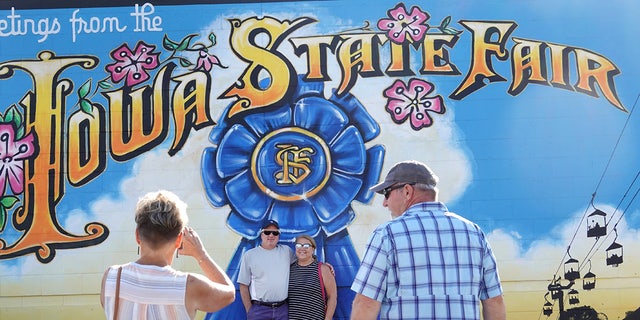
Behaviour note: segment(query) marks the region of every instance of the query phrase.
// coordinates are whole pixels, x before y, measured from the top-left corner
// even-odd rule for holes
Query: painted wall
[[[452,210],[478,223],[488,235],[498,260],[510,319],[558,318],[561,309],[574,314],[620,320],[640,307],[639,254],[633,249],[640,243],[638,203],[640,157],[637,146],[640,121],[634,111],[639,96],[636,2],[564,1],[419,1],[413,2],[336,0],[233,3],[165,2],[128,3],[89,1],[83,5],[29,1],[3,1],[0,13],[0,192],[0,319],[39,319],[104,318],[99,302],[100,279],[107,266],[137,259],[132,210],[139,196],[156,189],[171,189],[189,204],[190,225],[201,234],[210,253],[235,279],[241,253],[255,245],[260,223],[273,217],[280,222],[285,242],[302,233],[312,234],[320,245],[318,255],[335,266],[339,289],[338,318],[348,317],[353,294],[349,289],[370,231],[390,217],[380,197],[368,191],[398,160],[415,159],[428,163],[441,178],[440,198]],[[218,314],[198,314],[201,319],[243,319],[240,300]],[[177,258],[174,268],[199,271],[191,258]]]

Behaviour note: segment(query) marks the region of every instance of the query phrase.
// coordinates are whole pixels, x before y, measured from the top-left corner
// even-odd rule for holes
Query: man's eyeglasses
[[[265,230],[264,229],[263,234],[268,236],[270,235],[279,236],[280,234],[280,232],[278,231]]]
[[[413,185],[413,183],[405,183],[407,184],[396,185],[385,188],[382,193],[384,195],[385,199],[388,199],[392,191],[402,188],[406,185]]]
[[[297,248],[308,248],[312,247],[312,244],[308,243],[296,243],[295,246]]]

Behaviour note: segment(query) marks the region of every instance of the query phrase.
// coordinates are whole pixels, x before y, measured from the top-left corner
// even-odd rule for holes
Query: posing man
[[[482,230],[474,223],[448,211],[444,204],[437,201],[437,176],[425,164],[415,161],[405,161],[393,166],[383,182],[370,189],[385,196],[383,205],[391,211],[392,220],[377,227],[369,238],[361,265],[351,288],[356,294],[353,304],[351,319],[356,320],[376,319],[380,314],[380,319],[480,319],[480,304],[484,320],[506,320],[506,312],[495,258]]]
[[[290,264],[296,259],[292,249],[285,245],[278,244],[280,234],[278,222],[270,220],[263,225],[261,233],[261,245],[249,250],[243,255],[238,276],[239,288],[243,305],[247,312],[247,320],[288,320],[288,307],[287,302]]]

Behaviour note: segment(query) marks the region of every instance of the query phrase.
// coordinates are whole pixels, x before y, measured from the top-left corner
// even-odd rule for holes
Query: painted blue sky
[[[442,198],[450,209],[480,224],[492,242],[511,298],[510,308],[531,313],[519,318],[538,313],[547,284],[541,285],[564,260],[563,253],[573,238],[572,248],[587,249],[594,241],[586,238],[586,226],[578,224],[582,216],[593,211],[593,206],[607,212],[610,229],[624,214],[620,237],[626,248],[637,244],[640,215],[636,193],[639,189],[640,156],[636,142],[640,136],[640,116],[637,112],[640,44],[637,40],[639,1],[561,0],[514,1],[430,1],[403,2],[408,9],[415,5],[430,15],[429,25],[437,25],[450,15],[451,27],[463,32],[453,48],[448,48],[450,62],[458,68],[462,75],[416,75],[435,85],[435,94],[443,96],[447,112],[443,115],[433,114],[434,126],[415,131],[407,123],[395,124],[384,109],[386,101],[381,92],[393,82],[394,77],[359,77],[352,92],[381,126],[381,134],[367,145],[383,144],[386,152],[382,175],[397,161],[414,158],[428,162],[441,177]],[[307,16],[319,20],[294,32],[291,37],[332,35],[369,25],[374,31],[378,20],[387,17],[387,11],[397,5],[395,1],[346,0],[342,1],[301,1],[293,3],[251,3],[224,5],[155,6],[153,15],[161,18],[163,31],[135,32],[134,7],[82,8],[22,10],[17,0],[14,13],[22,19],[58,19],[61,32],[47,36],[30,34],[14,35],[0,32],[0,61],[33,59],[45,49],[59,55],[95,55],[101,63],[91,71],[76,66],[64,71],[62,77],[72,79],[77,87],[90,77],[94,84],[108,76],[103,67],[112,62],[109,52],[126,42],[132,49],[139,40],[156,45],[165,60],[168,54],[160,48],[165,35],[176,41],[190,34],[198,34],[203,42],[212,31],[219,42],[212,51],[228,69],[213,69],[212,97],[217,97],[236,80],[247,64],[233,53],[228,42],[230,28],[228,19],[270,16],[282,20]],[[206,202],[200,174],[200,158],[204,149],[211,145],[207,138],[211,128],[192,132],[183,150],[171,158],[168,153],[172,135],[159,147],[127,162],[108,161],[106,172],[79,189],[65,183],[65,196],[56,208],[59,221],[72,231],[82,233],[86,222],[104,222],[113,233],[101,245],[59,252],[60,256],[74,259],[57,258],[49,265],[42,265],[31,256],[0,261],[1,274],[37,274],[74,272],[77,258],[85,259],[82,272],[99,273],[114,260],[135,255],[131,218],[133,205],[140,193],[159,188],[173,188],[189,202],[193,224],[202,230],[216,259],[226,264],[239,237],[224,224],[230,207],[214,208]],[[597,88],[599,97],[539,84],[529,84],[518,96],[507,94],[512,80],[510,59],[503,61],[491,57],[493,68],[508,81],[489,83],[459,101],[449,98],[471,67],[471,34],[459,22],[463,20],[516,22],[517,26],[511,36],[581,49],[604,56],[616,65],[621,73],[614,78],[616,93],[628,112],[621,111],[608,102]],[[600,306],[604,300],[612,303],[605,312],[612,318],[638,306],[634,294],[623,294],[625,288],[637,291],[637,254],[625,250],[626,261],[612,278],[601,249],[593,262],[594,272],[623,282],[581,297],[585,303]],[[379,195],[369,204],[353,204],[358,218],[348,227],[356,250],[361,250],[371,229],[388,218]],[[33,85],[24,72],[16,72],[10,80],[0,79],[0,111],[18,103]],[[70,18],[74,15],[83,19],[117,17],[127,31],[72,35]],[[281,44],[282,53],[291,59],[299,74],[306,71],[303,57],[296,57],[288,40]],[[339,70],[333,54],[327,54],[332,81],[327,81],[326,88],[336,87]],[[217,122],[230,100],[212,100],[210,113]],[[575,55],[569,54],[569,83],[576,83]],[[412,71],[418,69],[421,63],[419,51],[410,49]],[[21,236],[9,227],[1,236],[9,243]],[[381,64],[384,68],[389,60],[388,43],[381,47]],[[10,20],[11,10],[0,10],[0,28]],[[68,98],[67,112],[77,111],[74,93]],[[16,288],[23,288],[26,280],[16,277]],[[583,250],[575,250],[573,256],[583,261]],[[29,278],[38,286],[46,282],[37,277]],[[511,37],[507,43],[508,51],[515,44]],[[96,101],[106,101],[98,95]]]
[[[511,80],[510,61],[492,60],[497,72],[509,81],[489,84],[458,102],[447,98],[464,76],[429,76],[445,100],[448,109],[455,113],[454,124],[458,145],[471,163],[472,177],[467,188],[449,204],[450,208],[478,222],[487,230],[502,228],[518,233],[525,245],[549,233],[555,227],[575,218],[574,213],[583,211],[590,204],[591,196],[596,191],[595,205],[604,204],[626,210],[626,218],[632,226],[640,226],[636,203],[631,201],[637,186],[633,186],[627,198],[622,199],[640,168],[640,157],[634,143],[638,135],[638,115],[632,113],[639,91],[637,84],[640,64],[636,61],[640,47],[635,38],[638,23],[633,15],[640,5],[634,2],[613,2],[605,6],[599,1],[500,1],[420,2],[421,9],[431,15],[430,23],[435,25],[450,15],[453,27],[462,31],[459,20],[496,20],[513,21],[519,24],[511,36],[582,48],[606,56],[622,71],[614,80],[618,96],[630,113],[621,112],[604,99],[553,87],[531,84],[518,96],[512,97],[507,92]],[[350,7],[362,10],[342,10],[344,1],[308,1],[303,4],[272,3],[204,6],[195,12],[188,7],[155,6],[155,14],[162,17],[164,30],[184,30],[183,34],[168,34],[177,39],[230,17],[266,14],[286,18],[307,15],[315,16],[320,21],[310,26],[317,34],[338,32],[345,29],[361,27],[368,20],[373,27],[397,2],[387,1],[349,1]],[[39,36],[30,35],[3,38],[0,44],[3,61],[33,57],[41,50],[52,50],[58,55],[88,53],[98,55],[103,62],[93,71],[96,81],[105,76],[103,65],[109,61],[108,52],[124,41],[133,46],[138,39],[160,45],[165,32],[134,33],[130,24],[126,34],[77,35],[74,43],[69,28],[69,17],[75,9],[37,10],[20,10],[16,11],[24,18],[58,17],[64,31],[38,43]],[[108,168],[118,167],[117,171],[101,176],[83,188],[117,198],[118,176],[128,177],[135,162],[119,163],[112,161]],[[471,47],[469,31],[464,31],[451,53],[450,59],[464,75],[468,71]],[[108,8],[81,8],[76,14],[83,17],[117,16],[130,23],[132,7]],[[78,207],[89,209],[83,193],[69,192],[59,207],[61,213]],[[16,102],[21,96],[5,85],[1,89],[4,107]],[[213,26],[220,42],[225,41],[227,25]],[[14,80],[24,81],[25,88],[30,85],[26,77],[17,74]],[[65,75],[72,77],[81,72],[76,68]],[[189,10],[189,17],[180,15],[181,10]],[[419,3],[404,2],[408,8]],[[576,75],[572,68],[571,76],[574,83]],[[1,17],[7,16],[10,11],[2,11]]]

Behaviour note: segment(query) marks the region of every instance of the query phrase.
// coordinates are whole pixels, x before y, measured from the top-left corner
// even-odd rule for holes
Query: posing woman
[[[288,288],[289,299],[289,320],[329,320],[333,318],[337,302],[337,291],[335,278],[329,266],[319,263],[314,254],[316,247],[315,241],[311,236],[305,235],[301,235],[296,238],[295,248],[297,259],[290,267],[289,290]]]
[[[223,270],[210,258],[195,230],[185,226],[187,222],[186,204],[172,193],[165,190],[146,194],[138,203],[135,214],[136,229],[135,235],[139,248],[140,257],[137,261],[109,267],[103,276],[101,294],[101,302],[108,320],[115,319],[193,319],[197,311],[214,312],[233,302],[235,298],[235,287]],[[177,271],[171,267],[176,250],[182,255],[194,257],[205,275]]]

